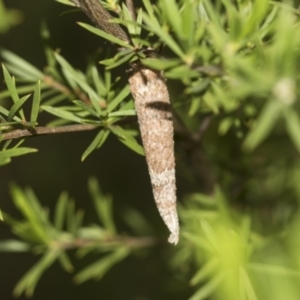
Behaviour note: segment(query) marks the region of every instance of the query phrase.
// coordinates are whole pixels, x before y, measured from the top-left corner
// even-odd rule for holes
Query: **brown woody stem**
[[[82,9],[82,10],[90,19],[95,25],[95,26],[116,37],[127,43],[130,43],[130,40],[128,36],[125,32],[118,24],[110,22],[114,19],[113,18],[108,11],[104,8],[102,6],[98,0],[73,0],[73,1],[76,5]]]
[[[92,125],[88,124],[77,124],[73,125],[68,125],[56,127],[36,127],[32,130],[28,129],[20,129],[11,131],[11,132],[0,134],[3,140],[18,139],[24,137],[41,135],[45,135],[56,134],[73,132],[84,131],[93,130],[97,128],[99,128],[99,126]]]

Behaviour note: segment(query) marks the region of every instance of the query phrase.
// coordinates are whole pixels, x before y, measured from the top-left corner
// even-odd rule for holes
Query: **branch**
[[[25,137],[30,137],[43,135],[47,135],[65,133],[87,131],[96,129],[101,127],[95,125],[89,124],[73,124],[69,125],[54,127],[45,127],[41,126],[33,127],[28,127],[28,129],[19,129],[13,130],[9,132],[0,134],[0,140],[2,141],[4,140],[17,139]],[[127,124],[136,123],[136,116],[128,116],[114,122],[112,126],[118,124]]]
[[[138,238],[134,237],[113,237],[106,240],[97,240],[80,238],[76,238],[70,242],[54,241],[51,245],[52,248],[56,248],[65,250],[74,249],[79,249],[83,247],[87,247],[96,246],[100,243],[102,247],[103,246],[109,247],[118,246],[126,246],[132,248],[137,248],[152,247],[158,245],[158,240],[151,237],[142,237]]]
[[[63,94],[69,95],[72,94],[72,91],[67,87],[61,83],[55,80],[53,77],[47,75],[43,77],[43,81],[47,84],[47,86],[51,87],[56,90],[62,93]]]
[[[56,90],[68,96],[70,95],[74,95],[84,102],[85,103],[90,105],[91,103],[91,101],[87,95],[83,92],[79,90],[70,90],[68,87],[57,81],[52,77],[47,75],[43,77],[43,80],[48,87],[51,87]],[[102,103],[99,103],[100,107],[103,109],[107,108],[106,107],[106,105]]]
[[[117,24],[110,22],[114,19],[107,10],[102,6],[98,0],[72,0],[76,6],[80,7],[82,10],[90,19],[95,25],[95,26],[116,37],[127,43],[130,43],[130,39],[123,29]]]
[[[88,124],[77,124],[73,125],[68,125],[56,127],[38,127],[27,129],[22,129],[14,130],[10,132],[2,134],[0,134],[0,137],[4,140],[16,139],[31,136],[45,135],[56,134],[73,132],[84,131],[93,130],[97,128],[99,128],[99,126],[92,125]]]
[[[134,20],[135,22],[136,18],[135,8],[134,5],[133,0],[126,0],[126,5],[131,15],[133,21]]]

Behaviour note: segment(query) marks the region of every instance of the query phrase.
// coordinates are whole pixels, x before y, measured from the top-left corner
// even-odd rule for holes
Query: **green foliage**
[[[12,157],[37,151],[21,146],[22,141],[13,146],[11,140],[4,142],[5,135],[21,128],[34,132],[42,113],[50,115],[52,119],[46,128],[69,124],[95,125],[97,133],[82,155],[82,160],[102,146],[111,134],[136,153],[143,154],[143,150],[137,141],[138,133],[136,124],[126,123],[129,117],[135,117],[134,104],[130,96],[128,85],[123,84],[119,77],[114,77],[110,70],[139,61],[144,65],[163,72],[168,82],[176,122],[175,137],[179,175],[184,174],[192,191],[187,191],[180,206],[181,239],[177,249],[169,251],[171,273],[170,284],[189,281],[184,289],[189,291],[190,299],[273,300],[298,300],[300,275],[299,234],[300,167],[299,163],[300,141],[299,97],[300,93],[300,79],[299,75],[300,47],[299,12],[292,1],[244,0],[231,1],[227,0],[161,0],[154,2],[143,0],[135,22],[126,6],[118,1],[106,1],[105,6],[121,16],[113,21],[125,26],[133,44],[128,44],[90,25],[79,23],[85,30],[123,48],[112,57],[105,55],[100,60],[101,68],[95,62],[88,65],[85,72],[76,69],[60,54],[49,46],[50,34],[44,24],[41,32],[45,45],[47,66],[43,72],[7,50],[1,49],[0,54],[4,61],[3,74],[6,89],[0,93],[0,133],[1,141],[0,165],[9,163]],[[43,272],[57,260],[67,272],[76,269],[67,256],[68,249],[77,249],[79,256],[95,252],[100,258],[75,275],[74,280],[78,283],[103,277],[108,270],[133,253],[135,248],[144,248],[154,245],[153,240],[144,237],[153,234],[153,228],[138,212],[128,209],[123,216],[124,220],[137,237],[131,237],[119,233],[112,215],[112,198],[102,194],[96,182],[93,178],[89,183],[89,189],[100,224],[83,226],[83,212],[75,210],[74,204],[66,193],[62,193],[57,203],[53,221],[30,189],[22,190],[14,185],[11,192],[14,203],[23,215],[23,220],[16,220],[4,213],[4,218],[19,239],[0,242],[0,250],[13,252],[30,251],[42,255],[40,261],[21,279],[15,290],[16,296],[25,293],[30,296]],[[32,100],[29,118],[25,114],[24,105]],[[73,5],[69,0],[59,0],[62,4]],[[151,55],[154,51],[162,55]]]
[[[18,70],[18,78],[25,82],[31,83],[30,85],[16,87],[15,78],[11,76],[3,64],[3,70],[5,81],[8,89],[0,94],[0,100],[5,98],[10,95],[14,103],[10,110],[0,107],[0,114],[3,113],[4,117],[1,123],[2,128],[12,130],[14,125],[22,126],[26,128],[36,126],[40,107],[42,111],[49,113],[59,118],[50,122],[48,126],[74,123],[87,124],[92,124],[103,128],[105,134],[102,139],[97,136],[81,157],[84,159],[94,150],[100,147],[106,139],[109,132],[115,133],[122,142],[129,147],[139,153],[143,154],[141,147],[135,139],[132,130],[123,129],[123,135],[117,134],[120,131],[119,126],[113,125],[122,119],[131,116],[136,116],[132,99],[128,99],[130,89],[126,86],[119,90],[115,86],[119,79],[112,83],[109,71],[104,72],[104,78],[102,79],[94,65],[84,74],[74,69],[63,57],[56,53],[48,58],[49,62],[49,73],[44,74],[14,54],[6,50],[2,50],[1,54],[7,61],[6,66],[13,71],[17,68],[17,64],[22,65]],[[19,94],[30,91],[33,92],[33,100],[30,121],[26,121],[22,107],[30,95],[19,98]],[[60,104],[67,100],[72,100],[71,105],[64,106]],[[35,87],[32,85],[32,81],[39,80]],[[18,111],[20,117],[15,116]]]
[[[11,27],[16,25],[20,23],[22,19],[22,16],[21,12],[18,11],[13,9],[7,10],[2,0],[0,0],[0,34],[6,33]]]
[[[182,1],[181,5],[173,1],[159,1],[158,6],[155,10],[148,0],[144,0],[147,12],[143,16],[147,29],[153,32],[159,37],[160,43],[165,43],[176,56],[160,63],[158,59],[142,60],[145,64],[159,70],[164,70],[167,77],[171,79],[181,79],[186,86],[184,101],[179,107],[180,113],[184,117],[182,110],[190,102],[189,115],[193,115],[206,111],[210,111],[216,114],[223,110],[231,114],[233,119],[239,119],[244,127],[244,148],[249,151],[253,150],[266,139],[278,122],[283,118],[287,124],[287,133],[298,148],[300,131],[297,108],[295,101],[297,93],[297,78],[299,55],[298,49],[299,45],[298,14],[295,15],[288,5],[281,5],[276,2],[270,4],[269,1],[248,1],[240,2],[236,5],[226,1],[220,1],[214,8],[209,1]],[[247,112],[250,103],[262,111],[257,118],[253,119],[253,115]],[[229,122],[226,115],[227,124],[226,131],[232,126],[233,122]],[[260,104],[265,101],[265,106],[261,109]],[[237,111],[243,114],[237,117]],[[214,67],[218,73],[212,72]],[[188,15],[194,17],[193,21]],[[220,126],[224,124],[221,119]]]
[[[12,148],[7,148],[9,144],[5,144],[1,152],[0,153],[0,166],[6,164],[10,162],[12,157],[14,157],[27,154],[30,153],[36,152],[37,150],[32,148],[22,147],[18,147],[20,143],[17,144],[17,145]]]
[[[23,218],[18,220],[4,213],[4,221],[11,226],[14,233],[20,240],[4,240],[0,242],[0,251],[18,252],[25,251],[31,251],[36,254],[42,255],[40,260],[22,277],[16,286],[14,293],[17,297],[24,292],[28,297],[32,295],[37,283],[44,272],[53,264],[58,261],[67,272],[71,272],[75,269],[68,256],[67,251],[74,249],[78,249],[78,255],[81,259],[88,254],[96,253],[102,257],[86,267],[75,275],[74,279],[76,283],[81,283],[92,278],[99,279],[116,264],[123,260],[136,249],[154,243],[150,238],[138,238],[120,235],[117,231],[112,211],[112,199],[110,195],[103,195],[100,190],[97,181],[92,178],[89,182],[89,191],[95,207],[99,220],[101,224],[95,224],[88,226],[83,226],[83,211],[74,209],[74,202],[64,191],[60,196],[58,200],[52,222],[49,216],[47,209],[42,206],[31,189],[22,189],[15,185],[11,185],[11,193],[14,204],[21,214]]]
[[[290,249],[278,249],[278,243],[289,243],[289,239],[294,239],[294,231],[283,238],[276,236],[268,238],[261,236],[252,230],[250,215],[244,214],[237,214],[228,208],[228,201],[219,189],[215,189],[213,196],[209,197],[202,194],[191,195],[185,206],[181,208],[182,236],[183,241],[179,248],[177,253],[173,260],[180,272],[186,272],[187,268],[182,267],[189,265],[195,273],[191,279],[190,284],[196,287],[196,291],[189,299],[205,299],[214,294],[213,299],[248,299],[252,300],[259,299],[282,299],[283,295],[289,295],[289,299],[297,299],[300,291],[298,285],[300,272],[291,258],[288,259]],[[259,287],[259,278],[267,278],[264,284],[264,288]],[[267,260],[266,253],[270,256]],[[278,286],[278,280],[282,281]]]
[[[132,46],[126,43],[118,38],[114,37],[114,36],[107,33],[100,29],[98,29],[94,27],[87,24],[79,23],[79,25],[93,33],[105,39],[122,47],[132,49]]]

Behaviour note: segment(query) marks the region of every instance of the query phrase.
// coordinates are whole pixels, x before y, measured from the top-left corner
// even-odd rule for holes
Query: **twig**
[[[73,91],[68,88],[68,87],[57,81],[52,77],[47,75],[43,77],[43,80],[48,87],[51,87],[56,90],[68,96],[73,94],[74,95],[87,104],[91,104],[91,100],[89,98],[85,93],[80,90],[75,90]],[[104,108],[105,110],[106,106],[104,103],[99,103],[99,104],[103,110]]]
[[[28,129],[22,129],[14,130],[10,132],[6,133],[0,135],[2,138],[2,140],[6,140],[15,139],[31,136],[45,135],[56,134],[74,132],[93,130],[97,128],[99,128],[99,126],[92,125],[88,124],[76,124],[74,125],[68,125],[56,127],[36,127],[32,130]]]
[[[225,74],[221,67],[217,66],[216,66],[210,65],[212,66],[198,66],[193,69],[207,76],[212,77],[219,77]]]
[[[127,43],[130,43],[130,40],[128,36],[125,32],[118,24],[110,22],[114,19],[106,9],[102,7],[98,0],[73,0],[74,3],[83,10],[83,11],[90,19],[95,25],[95,26],[116,37]]]
[[[132,0],[126,0],[126,5],[130,13],[133,20],[134,22],[136,19],[136,14],[134,4]]]
[[[151,237],[142,237],[138,238],[134,237],[120,237],[116,236],[118,237],[113,237],[106,240],[94,240],[90,239],[76,238],[70,242],[54,241],[51,245],[52,248],[68,250],[69,249],[75,249],[85,247],[90,247],[99,245],[104,246],[104,245],[110,247],[123,245],[132,248],[132,249],[137,248],[152,247],[158,244],[158,240]]]
[[[47,75],[43,77],[43,81],[45,82],[47,86],[51,87],[60,92],[67,95],[72,94],[72,91],[67,87],[61,83],[53,79],[55,78],[52,77]]]

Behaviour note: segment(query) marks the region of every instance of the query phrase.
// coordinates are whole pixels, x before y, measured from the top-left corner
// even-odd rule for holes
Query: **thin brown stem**
[[[43,80],[45,84],[49,87],[51,87],[56,90],[68,96],[73,94],[74,96],[78,97],[78,99],[89,105],[91,104],[91,100],[89,98],[85,93],[80,90],[70,90],[68,87],[57,81],[52,77],[50,76],[44,76]],[[99,104],[103,110],[104,109],[106,108],[106,104],[104,102],[100,102]]]
[[[58,91],[59,91],[64,94],[68,95],[72,94],[72,91],[67,87],[61,83],[55,80],[53,77],[49,76],[44,76],[43,79],[44,83],[48,86],[53,88]]]
[[[56,134],[74,132],[93,130],[97,128],[99,128],[99,126],[92,125],[88,124],[77,124],[73,125],[68,125],[56,127],[36,127],[32,130],[28,129],[18,129],[7,133],[1,134],[2,140],[18,139],[20,138],[33,136],[44,135]]]
[[[136,21],[136,14],[134,4],[132,0],[126,0],[126,5],[130,13],[133,20],[134,21]]]
[[[116,236],[118,237],[112,237],[105,240],[96,240],[90,239],[76,238],[69,242],[53,241],[51,247],[53,248],[66,250],[71,249],[76,249],[86,247],[97,247],[97,245],[101,244],[101,246],[110,246],[108,247],[116,246],[120,246],[122,245],[134,249],[139,248],[152,247],[158,244],[158,240],[151,237],[122,237]]]
[[[95,26],[116,37],[127,43],[130,43],[130,40],[128,36],[122,28],[118,24],[110,22],[114,19],[106,9],[102,7],[101,3],[97,0],[73,0],[73,2],[83,10],[83,11],[90,19],[95,25]]]

